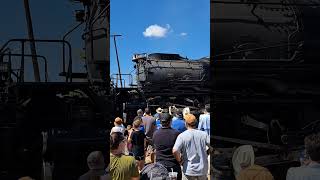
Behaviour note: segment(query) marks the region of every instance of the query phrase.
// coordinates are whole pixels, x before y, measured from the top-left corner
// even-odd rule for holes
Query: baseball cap
[[[160,119],[161,123],[165,123],[171,121],[171,117],[169,113],[164,113],[160,114]]]

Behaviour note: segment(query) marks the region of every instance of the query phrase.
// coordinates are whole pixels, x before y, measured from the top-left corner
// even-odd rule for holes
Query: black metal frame
[[[24,45],[25,47],[25,42],[41,42],[54,43],[58,43],[67,44],[67,45],[69,49],[69,56],[68,67],[68,71],[66,77],[66,81],[67,83],[71,83],[72,81],[72,48],[71,43],[65,40],[44,39],[33,39],[35,40],[27,39],[10,39],[2,46],[0,50],[0,54],[2,54],[2,52],[6,46],[7,47],[11,42],[20,42],[22,47],[21,52],[21,68],[20,72],[21,78],[20,82],[23,82],[24,76],[24,64],[25,50]],[[63,64],[63,72],[61,73],[66,73],[65,70],[65,61]],[[65,52],[63,50],[63,57],[65,56]],[[5,51],[7,50],[6,48]],[[69,79],[70,77],[70,81]]]
[[[30,57],[37,57],[43,59],[45,64],[44,63],[45,75],[45,82],[48,82],[48,73],[47,69],[48,71],[47,64],[47,59],[46,57],[41,55],[36,55],[26,54],[23,56]],[[7,56],[9,57],[9,61],[11,65],[11,56],[15,56],[20,57],[22,56],[22,54],[10,53],[5,53],[1,54],[3,57]],[[18,77],[15,73],[11,72],[13,74],[18,78]]]

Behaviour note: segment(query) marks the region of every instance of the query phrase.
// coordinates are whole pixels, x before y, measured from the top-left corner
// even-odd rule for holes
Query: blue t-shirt
[[[205,147],[210,145],[210,137],[205,132],[195,129],[189,129],[178,135],[178,136],[175,143],[173,148],[181,153],[182,153],[183,166],[183,170],[184,174],[191,176],[202,176],[207,175],[208,169],[208,157],[206,149],[207,148]]]
[[[160,118],[160,114],[158,113],[154,114],[153,116],[156,120]]]
[[[157,130],[161,128],[162,127],[161,123],[159,119],[157,119],[156,122],[156,128]]]
[[[145,129],[143,124],[141,124],[139,128],[139,130],[143,132],[144,133],[145,133]]]
[[[198,129],[202,131],[205,131],[210,137],[210,114],[208,113],[209,114],[204,114],[200,115],[199,120]]]
[[[186,129],[185,125],[185,121],[181,118],[177,118],[176,120],[172,121],[171,127],[174,129],[178,130],[180,133],[184,132]]]
[[[172,122],[178,119],[178,118],[174,116],[172,119]]]

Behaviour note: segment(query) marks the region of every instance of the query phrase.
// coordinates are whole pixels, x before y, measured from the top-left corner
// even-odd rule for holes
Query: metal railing
[[[68,41],[64,40],[46,39],[33,39],[35,40],[27,39],[10,39],[1,47],[0,51],[0,55],[4,53],[8,49],[7,47],[10,43],[15,42],[20,42],[21,46],[21,59],[20,76],[21,80],[19,81],[23,82],[24,80],[24,62],[26,54],[25,53],[25,43],[28,42],[33,42],[31,41],[37,42],[56,43],[66,44],[68,47],[69,52],[68,53],[69,57],[68,64],[68,68],[66,76],[66,82],[72,83],[72,47],[70,43]],[[65,61],[63,64],[63,72],[65,75]],[[65,57],[65,53],[63,50],[63,57]]]
[[[41,55],[36,55],[26,54],[23,56],[28,57],[34,57],[41,58],[44,62],[45,79],[45,82],[48,82],[48,74],[47,59],[46,57]],[[2,53],[1,56],[3,57],[8,56],[10,63],[11,65],[12,56],[21,57],[22,55],[23,54],[9,53]],[[18,75],[13,72],[12,73],[18,78]],[[20,81],[20,78],[19,79]]]
[[[118,73],[114,74],[111,74],[111,79],[112,81],[113,79],[113,83],[116,84],[116,87],[118,87],[118,83],[119,81],[123,81],[124,86],[122,87],[126,88],[126,82],[124,78],[121,78],[120,80],[119,75]],[[121,74],[122,76],[127,77],[128,77],[129,85],[128,83],[129,87],[135,86],[133,83],[133,78],[132,74]],[[115,83],[114,82],[114,81],[117,82]]]

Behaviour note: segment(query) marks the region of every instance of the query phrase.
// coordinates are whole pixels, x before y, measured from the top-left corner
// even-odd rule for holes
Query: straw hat
[[[157,114],[158,113],[162,113],[163,111],[164,110],[160,107],[156,109]]]
[[[241,170],[242,170],[241,165],[244,166],[243,165],[248,167],[254,164],[254,157],[255,159],[253,147],[250,145],[243,145],[239,147],[238,147],[235,151],[232,158],[232,162],[235,174],[237,176]]]

